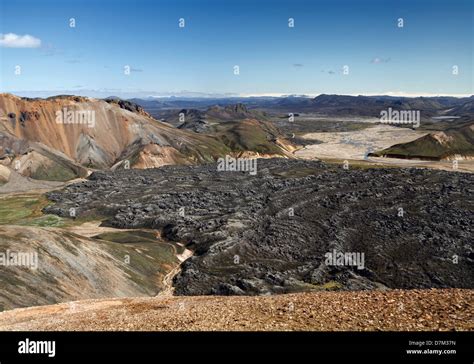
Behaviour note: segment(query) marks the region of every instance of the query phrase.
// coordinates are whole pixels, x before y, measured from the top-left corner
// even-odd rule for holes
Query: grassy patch
[[[74,219],[64,218],[51,214],[43,214],[42,209],[52,203],[43,194],[22,194],[18,195],[0,197],[0,225],[19,225],[26,226],[49,227],[64,227],[80,225],[85,222],[99,220],[104,218],[94,215]]]
[[[271,126],[266,124],[248,120],[249,121],[235,122],[229,122],[221,124],[217,126],[216,134],[224,144],[228,146],[232,150],[237,152],[244,151],[251,151],[266,154],[281,154],[281,150],[273,141],[274,137],[277,133],[276,130],[270,130]]]
[[[0,225],[12,224],[17,225],[40,226],[62,226],[63,222],[63,219],[55,215],[45,215],[40,211],[50,203],[44,195],[25,194],[0,198]]]
[[[101,234],[94,237],[95,239],[107,241],[110,253],[119,260],[124,261],[127,256],[131,263],[124,266],[128,268],[127,272],[132,280],[138,285],[145,288],[150,291],[154,290],[156,285],[161,286],[163,276],[179,263],[176,255],[176,251],[173,245],[156,238],[154,234],[150,232],[140,231],[121,231]]]
[[[400,168],[399,166],[387,164],[383,164],[382,162],[377,162],[358,160],[353,160],[349,159],[349,169],[363,169],[388,168]],[[345,160],[341,159],[326,159],[324,158],[320,160],[335,168],[343,168],[343,163],[344,165]]]
[[[159,242],[154,234],[150,232],[140,231],[122,231],[118,232],[109,232],[100,234],[94,237],[97,239],[106,240],[117,243],[142,243],[144,242],[155,243]]]
[[[31,177],[35,179],[43,180],[56,181],[67,181],[76,178],[77,174],[72,170],[57,163],[50,166],[41,166],[33,173]]]
[[[338,282],[334,281],[330,281],[320,286],[324,290],[338,290],[342,288],[342,284]]]

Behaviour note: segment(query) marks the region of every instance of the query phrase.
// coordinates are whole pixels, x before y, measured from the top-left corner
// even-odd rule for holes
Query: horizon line
[[[391,91],[371,93],[327,93],[323,92],[319,93],[276,93],[272,92],[264,93],[208,93],[196,91],[165,92],[113,90],[102,89],[96,90],[91,89],[75,90],[66,89],[68,90],[46,90],[6,91],[0,90],[0,94],[10,94],[20,97],[45,98],[64,95],[79,96],[86,96],[92,98],[99,98],[116,97],[128,99],[132,98],[147,99],[145,98],[160,99],[176,98],[213,99],[240,98],[257,98],[261,97],[278,98],[290,97],[313,98],[322,95],[352,96],[356,97],[359,96],[374,97],[379,96],[416,98],[417,97],[449,97],[462,98],[474,96],[474,93],[458,93],[454,94],[450,93],[411,93],[407,92]],[[108,96],[102,97],[93,96],[94,92],[96,94],[108,94]],[[126,94],[130,95],[137,94],[134,96],[120,97],[119,94]],[[28,96],[25,94],[44,94],[41,96]]]

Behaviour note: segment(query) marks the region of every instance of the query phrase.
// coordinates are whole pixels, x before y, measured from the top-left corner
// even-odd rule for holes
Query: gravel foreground
[[[127,331],[283,331],[287,330],[308,331],[449,331],[453,330],[466,331],[474,331],[474,290],[456,289],[432,289],[428,290],[407,290],[340,292],[320,292],[267,296],[236,296],[226,297],[220,296],[132,298],[91,300],[13,310],[0,313],[0,330],[24,330],[53,331],[57,330],[82,331],[122,330]]]

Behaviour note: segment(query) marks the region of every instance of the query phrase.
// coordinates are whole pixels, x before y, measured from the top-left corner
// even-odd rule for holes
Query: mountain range
[[[224,127],[215,129],[206,134],[193,132],[188,125],[197,123],[194,113],[188,113],[189,118],[186,125],[176,128],[170,124],[155,119],[140,106],[132,102],[115,98],[108,98],[104,100],[74,96],[59,96],[42,99],[21,98],[10,94],[0,94],[1,119],[0,124],[0,165],[15,170],[25,176],[38,179],[62,181],[85,176],[93,169],[124,168],[148,168],[171,164],[194,164],[214,161],[218,158],[227,155],[238,155],[243,152],[258,155],[268,155],[287,156],[292,148],[291,143],[285,140],[276,128],[262,120],[256,119],[254,114],[236,106],[235,110],[228,106],[222,110],[217,107],[210,109],[208,115],[230,119],[237,114],[241,115],[238,120],[228,124]],[[71,121],[62,114],[71,116]],[[252,134],[252,138],[244,137]]]

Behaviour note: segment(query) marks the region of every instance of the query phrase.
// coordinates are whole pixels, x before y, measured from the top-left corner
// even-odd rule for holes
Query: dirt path
[[[87,237],[92,237],[103,233],[112,232],[134,231],[135,230],[144,230],[142,229],[121,229],[110,227],[106,227],[100,226],[101,221],[97,220],[99,221],[94,221],[86,222],[80,225],[65,227],[64,229],[79,235]]]
[[[181,271],[180,264],[175,267],[167,274],[164,276],[162,284],[163,284],[163,289],[158,293],[157,297],[169,296],[173,296],[174,292],[173,282],[173,278]]]
[[[188,249],[184,248],[183,254],[176,254],[179,261],[179,264],[170,271],[163,279],[163,289],[159,292],[157,296],[164,297],[168,296],[173,296],[174,294],[173,280],[176,275],[181,271],[181,264],[193,255],[192,251]]]

